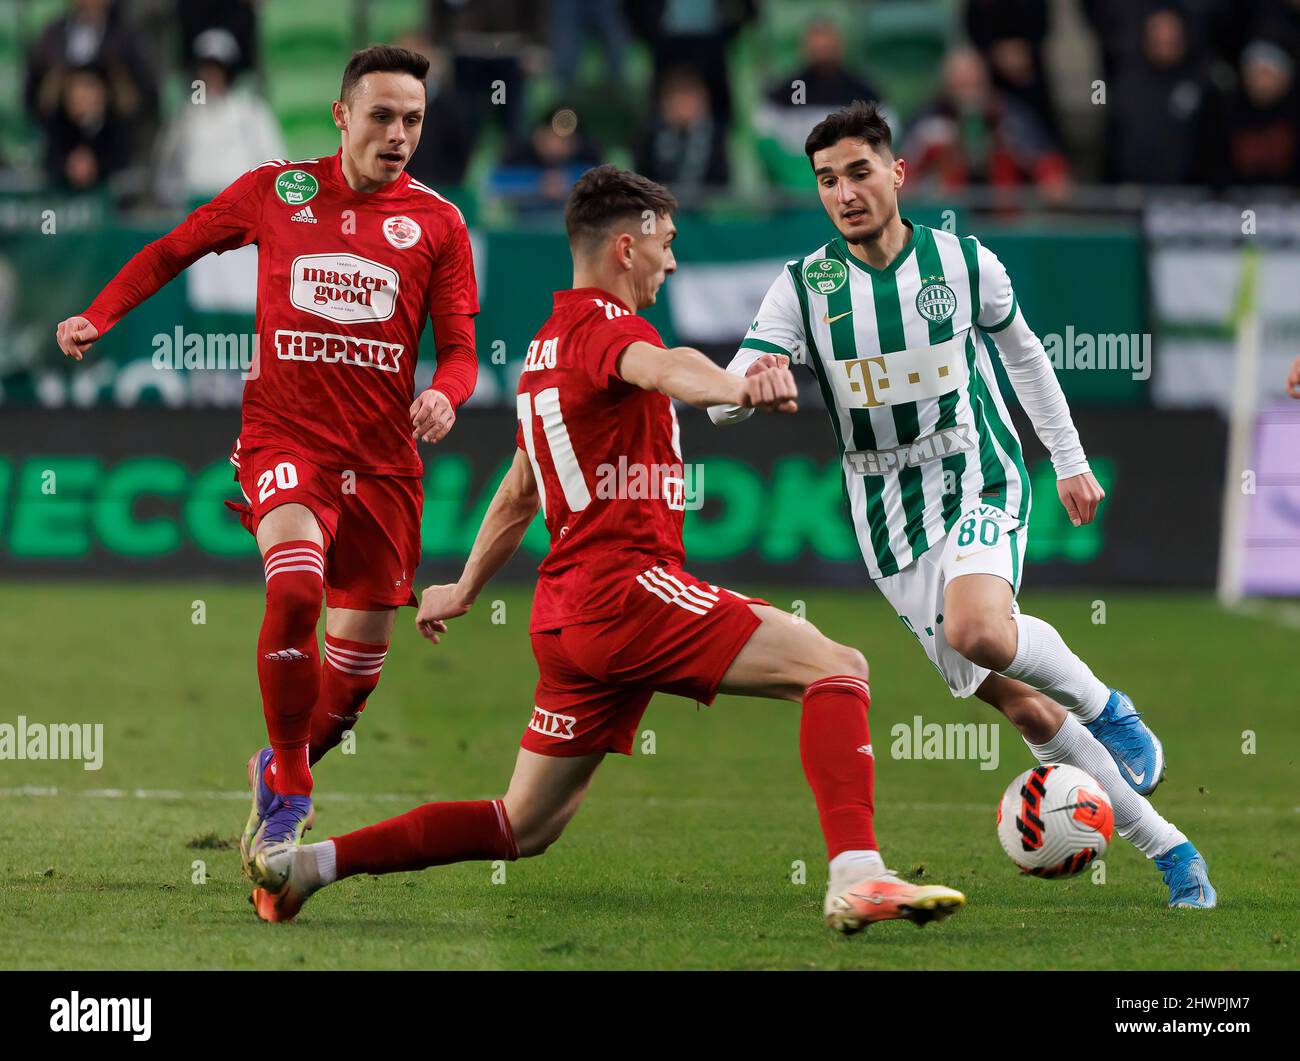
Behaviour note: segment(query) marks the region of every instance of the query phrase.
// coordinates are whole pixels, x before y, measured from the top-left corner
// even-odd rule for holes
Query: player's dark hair
[[[359,80],[369,72],[392,72],[409,74],[424,83],[430,66],[429,60],[414,51],[391,45],[373,45],[353,53],[344,71],[340,95],[340,100],[347,101]]]
[[[892,155],[892,133],[889,125],[876,103],[855,100],[852,104],[830,114],[814,127],[805,141],[805,152],[811,162],[815,152],[828,148],[845,138],[866,142],[876,152],[883,146]]]
[[[565,223],[570,244],[575,250],[588,251],[609,233],[613,225],[630,220],[641,221],[648,214],[656,218],[673,215],[677,208],[677,200],[666,187],[637,173],[606,164],[590,169],[575,183],[565,208]]]

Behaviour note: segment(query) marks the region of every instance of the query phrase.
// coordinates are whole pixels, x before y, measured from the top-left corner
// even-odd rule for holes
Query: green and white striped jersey
[[[1013,289],[1002,262],[976,240],[912,223],[910,241],[886,269],[874,269],[853,256],[839,237],[787,266],[766,294],[752,327],[729,368],[741,372],[762,352],[782,353],[812,366],[841,449],[846,497],[862,553],[873,580],[900,572],[944,537],[966,507],[995,505],[1024,526],[1030,511],[1030,486],[1019,441],[996,383],[991,356],[997,352],[989,336],[1009,326],[1018,314]]]

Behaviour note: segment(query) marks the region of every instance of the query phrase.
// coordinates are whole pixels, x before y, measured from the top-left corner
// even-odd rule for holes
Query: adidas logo
[[[291,216],[290,220],[296,222],[312,223],[313,224],[318,222],[312,211],[309,204]]]
[[[866,744],[854,749],[858,752],[874,758],[873,750],[871,744]]]
[[[286,649],[265,654],[264,659],[269,661],[288,662],[295,662],[310,659],[307,655],[294,648]]]

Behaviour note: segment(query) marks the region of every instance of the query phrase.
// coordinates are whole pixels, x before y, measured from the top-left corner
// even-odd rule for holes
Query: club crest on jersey
[[[422,230],[418,223],[406,216],[392,216],[384,220],[382,227],[383,235],[392,246],[398,249],[406,249],[416,244],[420,238]]]
[[[316,195],[319,189],[318,180],[304,170],[287,170],[277,175],[274,186],[277,195],[285,204],[298,206],[306,203]]]
[[[844,286],[847,279],[847,269],[844,263],[834,259],[827,258],[813,261],[804,267],[803,276],[806,286],[815,293],[828,295],[837,291]]]
[[[945,321],[952,317],[955,311],[957,302],[955,292],[939,277],[927,277],[916,297],[915,303],[917,311],[928,320],[937,323]]]

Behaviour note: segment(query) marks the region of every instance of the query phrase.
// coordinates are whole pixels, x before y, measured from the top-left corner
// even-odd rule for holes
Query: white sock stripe
[[[369,659],[355,659],[341,654],[327,643],[325,647],[325,651],[328,658],[335,662],[341,667],[364,668],[383,666],[384,657]]]
[[[716,594],[710,592],[699,585],[687,586],[677,578],[665,572],[662,568],[657,567],[652,569],[658,575],[680,588],[683,593],[692,593],[710,605],[717,602],[719,598]]]
[[[643,573],[646,578],[662,588],[668,595],[665,599],[670,603],[699,615],[705,615],[710,605],[699,606],[684,596],[680,590],[673,586],[652,570]]]
[[[356,676],[369,676],[379,674],[382,670],[382,665],[376,666],[366,669],[346,665],[335,659],[326,652],[326,660],[333,667],[340,672]]]
[[[264,569],[268,575],[278,569],[286,565],[293,564],[308,565],[324,572],[324,559],[318,554],[302,553],[294,555],[281,555],[268,558],[264,565]]]
[[[870,696],[870,687],[867,681],[849,676],[837,677],[839,676],[817,680],[808,689],[815,687],[819,690],[826,688],[837,688],[855,691]]]
[[[345,648],[334,641],[327,635],[325,641],[327,649],[338,656],[360,663],[378,661],[382,661],[387,655],[387,648],[377,652],[362,652]]]
[[[323,553],[321,549],[307,548],[296,548],[288,549],[273,547],[266,555],[264,562],[270,563],[276,560],[290,558],[312,557],[323,560]]]
[[[265,581],[269,582],[274,577],[279,574],[293,572],[310,572],[319,576],[323,579],[323,568],[316,566],[307,565],[295,566],[289,566],[281,565],[272,570],[268,570]]]

